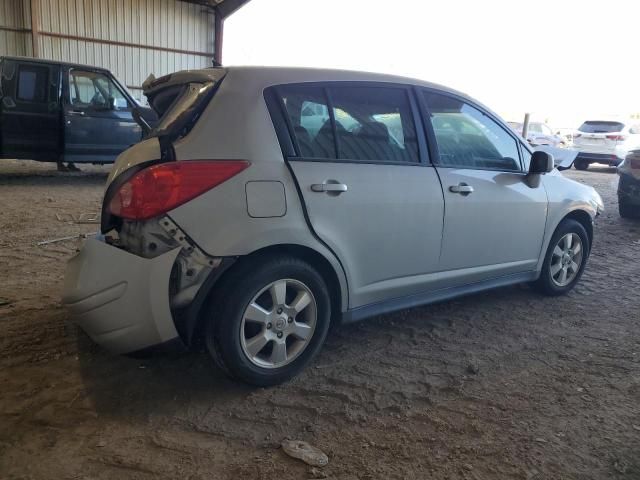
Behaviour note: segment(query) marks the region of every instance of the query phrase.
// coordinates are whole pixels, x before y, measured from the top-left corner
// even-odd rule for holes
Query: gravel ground
[[[73,241],[38,247],[36,241],[95,231],[98,225],[71,223],[68,216],[98,212],[107,168],[85,166],[80,174],[58,174],[51,165],[4,160],[0,165],[0,304],[0,354],[0,479],[145,479],[150,478],[231,479],[244,478],[267,479],[334,478],[338,479],[455,478],[478,479],[640,479],[640,222],[624,221],[618,216],[615,192],[617,177],[612,169],[592,167],[588,172],[569,171],[567,176],[597,187],[608,209],[597,221],[594,249],[581,284],[565,298],[544,298],[522,285],[384,316],[334,331],[316,362],[291,383],[271,389],[254,389],[228,381],[201,352],[163,354],[143,359],[110,356],[93,343],[69,321],[59,302],[64,263],[76,248]],[[279,446],[285,438],[306,440],[329,454],[329,465],[316,471],[285,455]]]

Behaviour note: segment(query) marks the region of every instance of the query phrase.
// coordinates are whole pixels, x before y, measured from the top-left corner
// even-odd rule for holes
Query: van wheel
[[[205,331],[207,349],[212,356],[229,375],[244,382],[259,386],[270,386],[284,382],[299,373],[318,353],[326,337],[330,322],[330,298],[327,287],[322,277],[312,266],[301,260],[292,257],[248,258],[228,275],[212,303],[215,309],[211,309]]]
[[[590,251],[590,245],[589,238],[583,226],[577,221],[570,219],[564,219],[557,228],[550,242],[544,261],[540,277],[534,284],[537,290],[544,294],[551,296],[557,296],[569,292],[579,280],[585,268]]]
[[[574,162],[574,166],[577,170],[581,170],[583,171],[588,169],[590,165],[588,161],[581,159],[576,159]]]

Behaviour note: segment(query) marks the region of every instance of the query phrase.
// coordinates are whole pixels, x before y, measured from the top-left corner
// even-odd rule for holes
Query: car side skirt
[[[540,272],[532,271],[506,275],[492,279],[461,286],[452,287],[393,299],[386,301],[367,305],[344,312],[341,319],[341,323],[346,324],[353,323],[371,317],[397,311],[435,303],[496,288],[520,283],[533,281],[538,278]]]

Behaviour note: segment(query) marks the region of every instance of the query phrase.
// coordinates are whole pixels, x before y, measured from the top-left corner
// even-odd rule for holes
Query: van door
[[[289,129],[294,135],[296,155],[288,159],[301,191],[311,226],[320,239],[336,254],[344,268],[349,285],[349,308],[353,308],[425,291],[438,267],[443,217],[443,195],[436,172],[427,160],[424,138],[410,89],[401,86],[370,84],[329,84],[325,86],[306,86],[290,85],[277,88],[286,112]]]
[[[64,82],[65,97],[64,114],[64,131],[65,135],[64,160],[71,162],[91,162],[98,163],[113,162],[118,154],[142,138],[142,130],[133,117],[134,102],[113,79],[107,72],[73,68],[69,70]]]
[[[39,62],[19,61],[3,58],[1,65],[0,138],[0,150],[2,157],[51,161],[57,161],[60,150],[60,125],[61,117],[59,97],[60,67]]]
[[[547,195],[543,184],[530,186],[526,181],[526,168],[521,161],[519,142],[509,129],[463,99],[436,91],[424,90],[423,94],[431,129],[438,152],[434,161],[442,182],[445,201],[445,215],[442,247],[439,269],[451,272],[452,280],[461,285],[508,275],[530,273],[535,271],[541,253],[548,208]]]

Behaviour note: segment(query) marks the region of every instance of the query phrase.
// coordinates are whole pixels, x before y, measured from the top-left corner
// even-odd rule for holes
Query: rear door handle
[[[333,192],[338,193],[347,192],[348,188],[346,184],[338,183],[324,183],[320,184],[312,184],[310,189],[314,192]]]
[[[84,111],[74,110],[69,110],[68,113],[72,115],[77,115],[84,116],[85,114],[85,112]]]
[[[468,195],[474,191],[473,187],[465,183],[461,183],[458,185],[450,186],[449,188],[450,192],[455,193],[457,193],[465,196]]]

